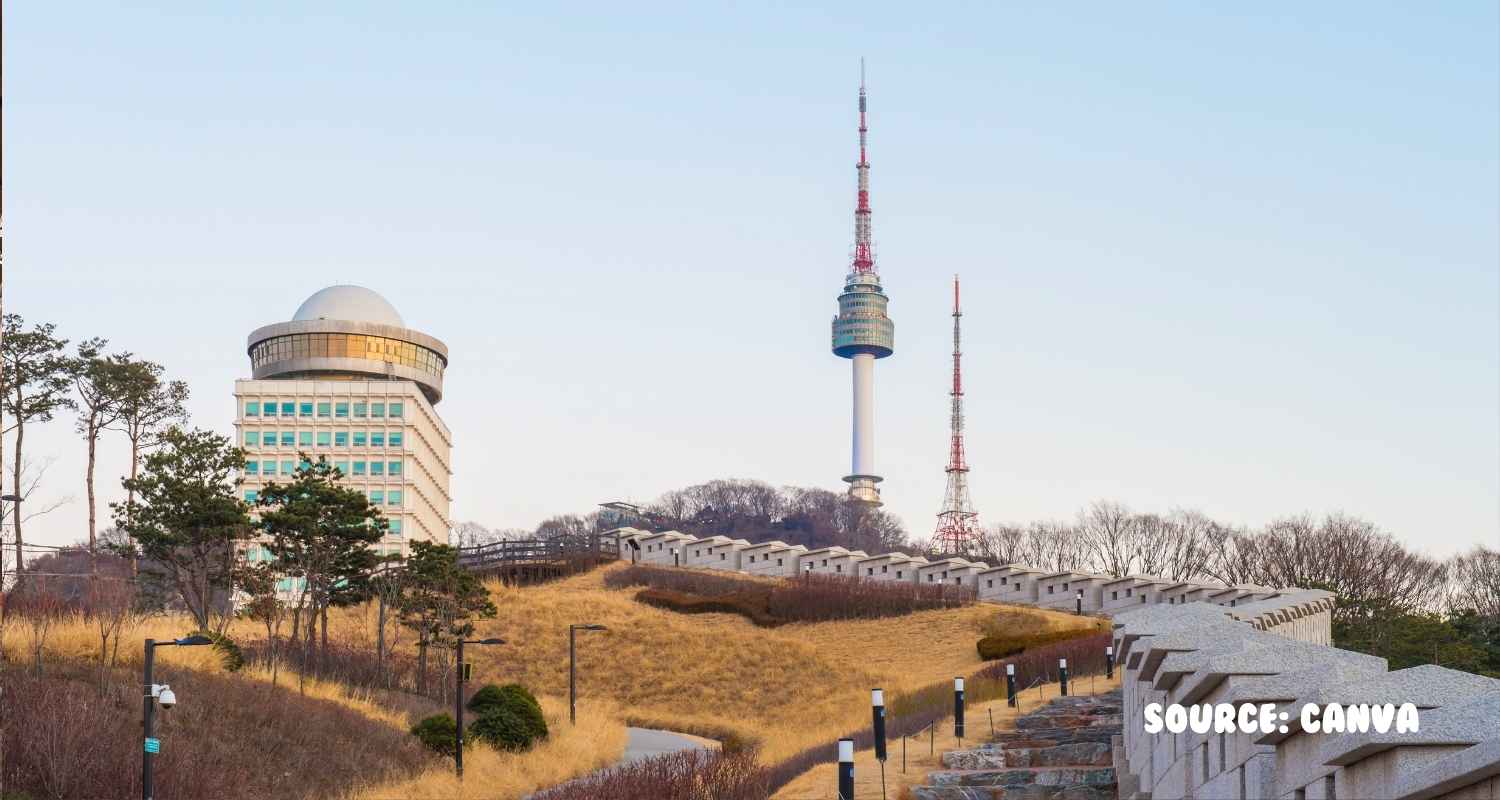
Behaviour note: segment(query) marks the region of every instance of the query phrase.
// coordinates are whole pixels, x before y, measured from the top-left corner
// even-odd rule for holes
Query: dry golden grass
[[[897,739],[888,742],[888,758],[883,772],[886,795],[891,798],[907,797],[906,789],[924,784],[928,771],[943,769],[940,758],[945,751],[974,746],[989,737],[991,713],[996,731],[1012,729],[1016,716],[1036,709],[1042,703],[1058,695],[1057,683],[1038,686],[1023,693],[1021,707],[1018,711],[1009,707],[1004,699],[966,706],[966,720],[969,736],[962,742],[953,736],[953,720],[951,716],[938,723],[932,735],[925,733],[906,742],[906,769],[902,771],[902,741]],[[772,800],[837,800],[837,767],[830,762],[807,771],[772,796]],[[882,770],[872,748],[855,753],[855,797],[882,797]],[[1100,677],[1095,680],[1083,679],[1072,686],[1073,691],[1103,693],[1119,686],[1119,679],[1106,680]]]
[[[1095,621],[1062,613],[1020,608],[1008,611],[990,604],[878,620],[795,624],[775,629],[758,628],[736,615],[719,614],[685,616],[633,602],[633,591],[604,589],[601,576],[618,565],[542,586],[519,588],[490,584],[500,615],[478,624],[477,637],[499,636],[510,642],[506,646],[475,648],[465,656],[475,663],[476,679],[499,683],[517,681],[540,693],[566,696],[569,623],[599,623],[609,626],[609,632],[578,634],[580,708],[602,698],[621,708],[629,723],[722,738],[733,737],[758,744],[768,764],[816,744],[825,743],[868,721],[868,689],[878,686],[897,693],[976,671],[981,664],[974,647],[987,622],[1004,613],[1050,629],[1094,625]],[[365,615],[353,612],[347,621],[356,624]]]
[[[537,790],[553,786],[615,763],[623,754],[627,738],[625,727],[619,723],[611,705],[599,702],[580,708],[577,727],[568,725],[566,698],[539,697],[551,733],[545,742],[525,753],[502,752],[479,743],[464,752],[465,778],[461,783],[455,776],[451,762],[445,762],[407,780],[379,786],[360,788],[350,794],[348,800],[461,800],[467,798],[490,800],[515,800]]]

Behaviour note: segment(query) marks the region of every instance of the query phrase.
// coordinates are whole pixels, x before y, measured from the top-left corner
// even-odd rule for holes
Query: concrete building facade
[[[434,408],[441,399],[448,352],[442,341],[408,327],[383,297],[360,286],[332,286],[311,295],[289,320],[252,331],[247,342],[253,377],[235,381],[235,437],[247,453],[242,492],[253,503],[266,483],[290,481],[300,464],[325,459],[340,470],[343,485],[363,491],[389,522],[388,533],[375,548],[384,554],[406,555],[411,541],[447,542],[450,528],[452,434]]]

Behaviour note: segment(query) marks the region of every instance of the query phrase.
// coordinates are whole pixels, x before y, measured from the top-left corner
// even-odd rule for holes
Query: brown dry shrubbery
[[[977,641],[978,656],[983,660],[990,661],[1019,654],[1030,649],[1083,637],[1095,636],[1100,632],[1096,629],[1083,628],[1079,629],[1046,631],[1013,634],[987,635]]]
[[[392,779],[421,770],[435,759],[403,731],[332,702],[308,698],[242,677],[208,675],[187,670],[171,670],[171,674],[157,674],[156,680],[172,684],[180,705],[157,713],[155,732],[162,744],[153,769],[156,795],[182,800],[321,798],[340,796],[353,785]],[[6,706],[4,784],[7,790],[38,798],[121,798],[139,796],[142,739],[140,674],[131,670],[111,670],[101,691],[98,671],[81,665],[57,665],[43,677],[17,667],[0,671]]]
[[[753,751],[725,752],[690,750],[635,761],[532,796],[533,800],[705,800],[763,800],[772,794],[767,770],[758,765]]]
[[[975,600],[974,587],[866,580],[851,576],[806,574],[777,583],[715,574],[709,572],[635,565],[606,575],[604,582],[609,588],[649,587],[635,598],[664,608],[691,613],[722,612],[742,614],[758,625],[771,626],[788,623],[884,618],[928,610],[954,608],[972,604]]]

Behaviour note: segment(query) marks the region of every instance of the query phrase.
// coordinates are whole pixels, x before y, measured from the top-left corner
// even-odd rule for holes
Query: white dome
[[[293,321],[336,320],[375,323],[405,328],[404,321],[392,305],[379,294],[367,288],[353,285],[335,285],[320,290],[304,301],[293,316]]]

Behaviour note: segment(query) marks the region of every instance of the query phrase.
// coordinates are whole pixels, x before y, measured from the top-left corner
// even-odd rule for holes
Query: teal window
[[[372,432],[370,436],[371,444],[372,447],[385,447],[385,434],[382,432]]]
[[[390,519],[388,522],[388,532],[395,535],[400,535],[402,530],[402,521],[399,519]]]
[[[369,493],[369,502],[373,505],[384,505],[385,498],[385,494],[383,490],[371,490]]]
[[[244,414],[246,416],[259,416],[260,412],[260,401],[245,401]]]
[[[384,462],[380,461],[375,461],[369,463],[370,469],[370,474],[373,476],[380,476],[384,474]]]
[[[298,435],[298,446],[311,447],[313,444],[313,431],[301,431]]]
[[[403,403],[397,402],[389,403],[389,416],[393,418],[399,418],[403,417]]]
[[[335,417],[340,418],[347,418],[349,415],[349,403],[345,402],[346,403],[339,403],[335,404],[334,411]]]
[[[382,418],[385,416],[385,403],[371,403],[371,417]]]
[[[353,408],[354,408],[353,414],[355,418],[363,418],[367,416],[367,404],[363,403],[355,403]]]
[[[366,462],[362,461],[353,461],[353,470],[352,474],[356,476],[366,475]]]
[[[295,446],[295,435],[293,431],[282,431],[280,435],[280,444],[284,447],[290,447]]]
[[[330,431],[318,431],[316,434],[316,442],[318,447],[330,447],[332,435]]]
[[[281,474],[289,476],[295,472],[295,462],[290,460],[280,461],[280,466]]]
[[[280,412],[282,416],[295,416],[295,402],[282,402],[280,405]]]
[[[365,447],[367,440],[367,434],[363,431],[357,431],[353,433],[353,443],[355,447]]]
[[[246,503],[255,503],[258,496],[257,490],[244,490],[244,499]]]
[[[349,461],[337,461],[334,465],[341,475],[345,476],[349,475]]]
[[[254,475],[258,474],[259,468],[259,462],[253,460],[246,463],[244,470],[247,475]]]
[[[388,467],[388,473],[393,476],[402,475],[402,462],[398,460],[395,461],[390,461]]]
[[[275,401],[268,401],[263,403],[262,410],[263,416],[272,417],[276,416],[277,410]]]
[[[317,403],[317,417],[331,417],[331,403]]]
[[[311,402],[302,402],[300,405],[300,416],[312,416],[314,412],[314,404]]]
[[[255,446],[259,445],[260,437],[260,431],[245,431],[244,436],[244,442],[246,446]]]
[[[334,443],[336,447],[348,447],[348,431],[338,431],[334,433]]]
[[[276,462],[272,460],[273,461],[266,461],[262,462],[262,474],[269,476],[274,476],[276,473]]]
[[[399,431],[392,431],[389,435],[389,443],[391,447],[402,447],[403,434]]]
[[[388,505],[401,507],[402,503],[402,490],[390,490],[387,495]]]

